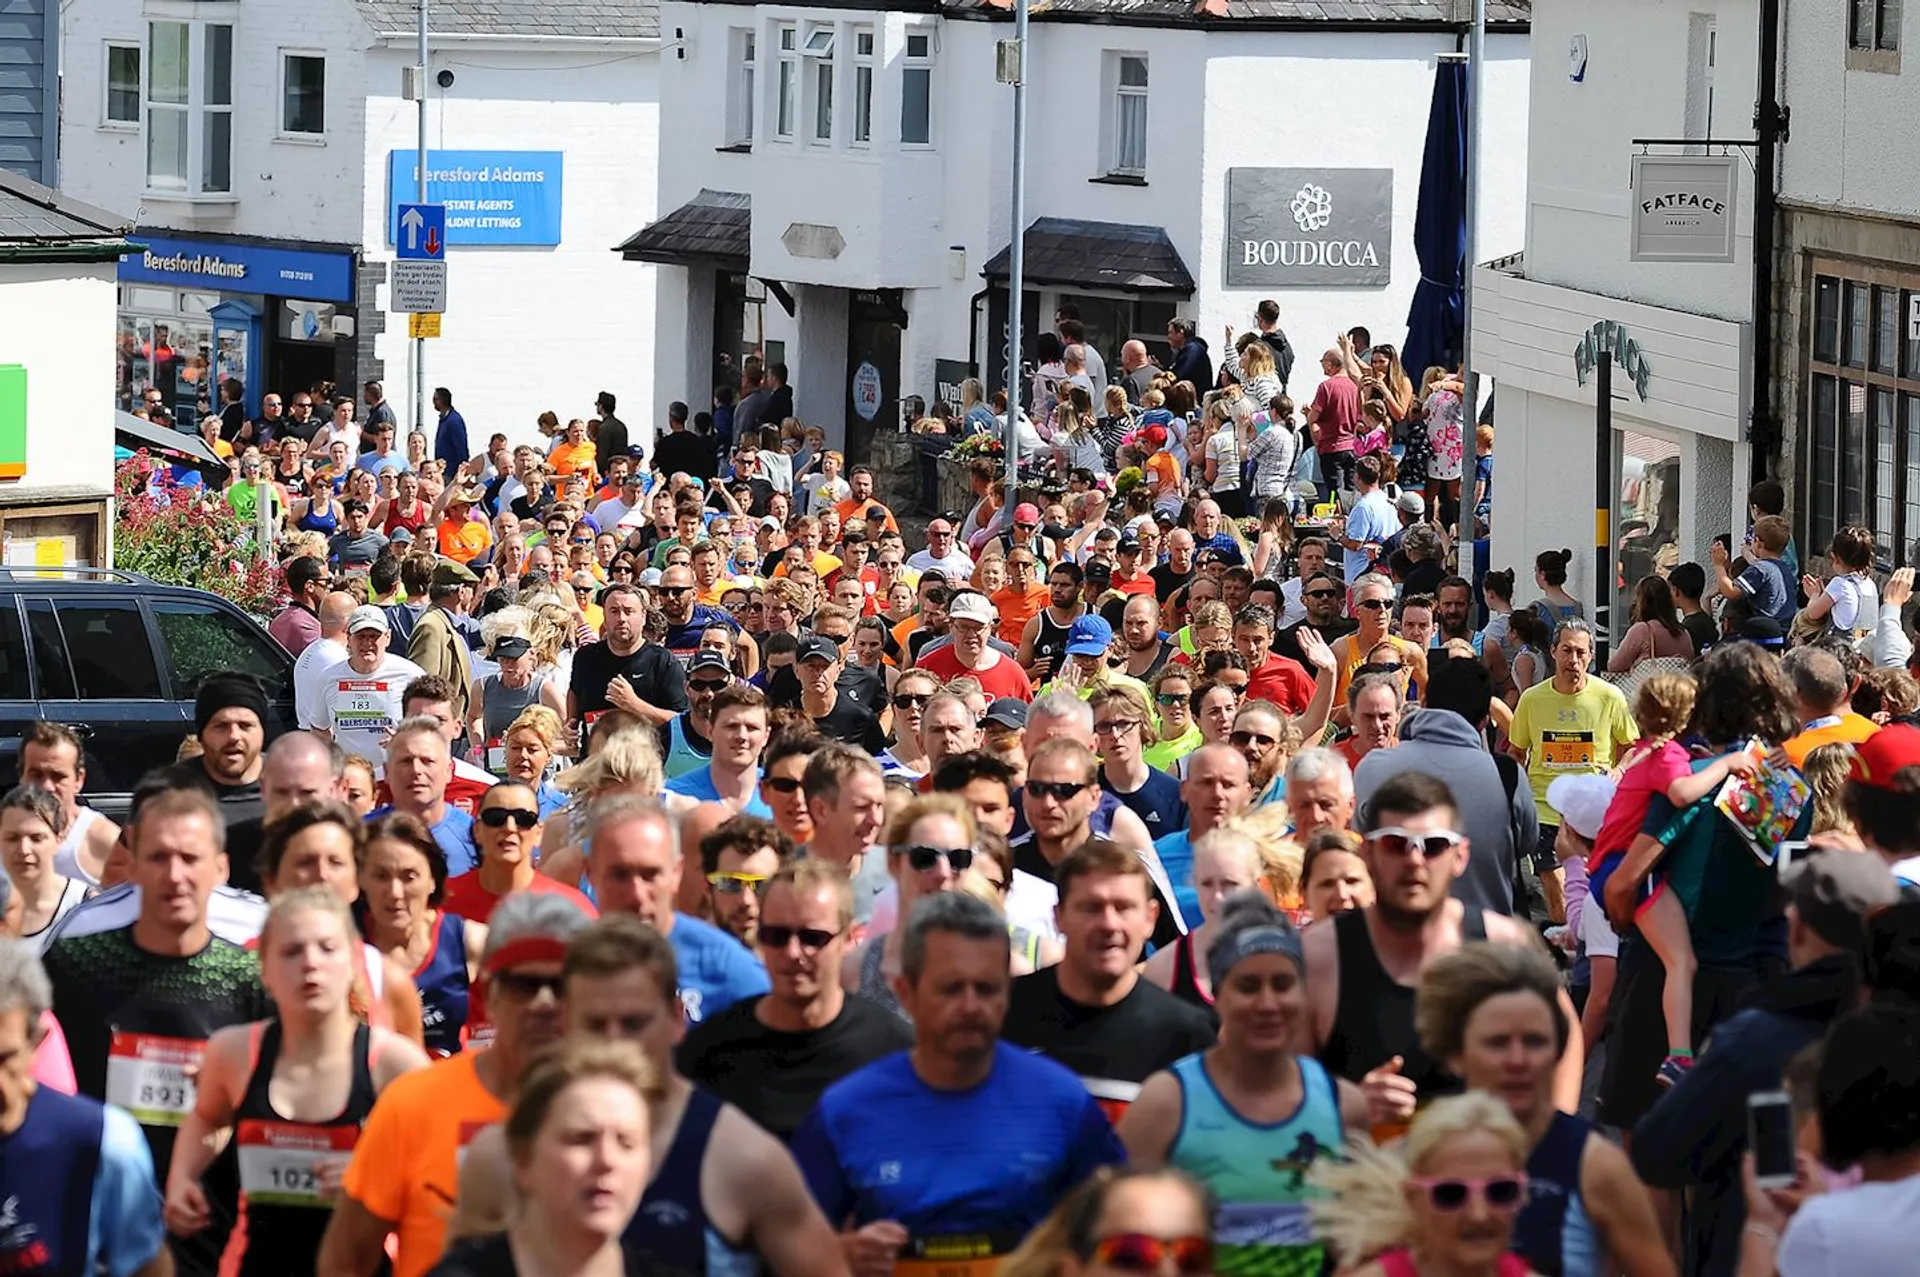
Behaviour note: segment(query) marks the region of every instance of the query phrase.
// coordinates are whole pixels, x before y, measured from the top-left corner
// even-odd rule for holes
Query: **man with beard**
[[[1086,611],[1079,597],[1084,577],[1080,566],[1070,561],[1064,561],[1051,568],[1048,579],[1049,601],[1027,624],[1022,634],[1017,659],[1035,685],[1056,677],[1064,660],[1068,635],[1073,625]]]
[[[886,506],[874,498],[873,472],[863,464],[855,467],[848,474],[851,496],[846,500],[838,502],[835,507],[843,526],[855,519],[865,519],[871,536],[882,523],[887,531],[898,533],[899,529],[896,518]],[[871,516],[870,511],[878,511],[880,516],[878,520]]]
[[[657,591],[659,606],[668,624],[666,648],[684,665],[699,648],[702,634],[711,625],[725,625],[736,632],[739,643],[752,647],[752,639],[742,632],[737,621],[725,608],[695,602],[699,589],[692,566],[673,566],[663,571]]]
[[[846,997],[840,973],[850,940],[851,889],[841,870],[817,859],[802,859],[776,869],[762,887],[759,930],[752,942],[767,964],[771,989],[765,996],[741,1001],[689,1033],[677,1056],[686,1078],[737,1107],[782,1141],[790,1140],[829,1086],[856,1070],[913,1045],[913,1030],[898,1016],[868,999]]]
[[[1129,598],[1122,613],[1121,629],[1128,655],[1118,671],[1143,682],[1153,679],[1172,655],[1172,647],[1162,640],[1159,628],[1159,605],[1151,595],[1143,594]]]
[[[887,735],[873,712],[838,686],[843,664],[840,649],[832,640],[817,634],[808,634],[800,638],[795,665],[801,691],[801,709],[813,722],[817,731],[826,738],[856,745],[875,757],[888,745]]]
[[[1004,1039],[1061,1063],[1075,1072],[1116,1122],[1149,1075],[1213,1044],[1214,1035],[1207,1013],[1140,977],[1137,959],[1157,920],[1159,906],[1153,884],[1136,854],[1108,839],[1092,839],[1071,851],[1054,869],[1064,950],[1062,961],[1014,981],[1004,1031]]]
[[[1330,646],[1359,629],[1359,622],[1346,616],[1345,602],[1346,590],[1331,573],[1317,570],[1298,581],[1289,581],[1287,585],[1298,585],[1299,607],[1304,610],[1304,617],[1287,624],[1275,634],[1272,646],[1273,652],[1304,665],[1308,663],[1300,638],[1302,629],[1311,629]]]
[[[1247,700],[1236,711],[1227,741],[1247,759],[1255,806],[1282,800],[1284,788],[1283,774],[1287,763],[1301,743],[1301,738],[1291,719],[1278,707],[1267,701]]]
[[[666,723],[687,708],[684,671],[663,645],[645,643],[643,629],[645,605],[639,591],[630,585],[615,584],[602,593],[603,620],[601,641],[582,646],[576,653],[568,695],[567,718],[589,724],[608,709],[620,709],[656,724]]]
[[[1310,1040],[1319,1059],[1334,1074],[1361,1085],[1371,1108],[1376,1141],[1404,1130],[1419,1102],[1457,1090],[1459,1084],[1421,1046],[1414,1022],[1415,992],[1422,972],[1432,960],[1473,941],[1538,946],[1538,934],[1515,920],[1461,904],[1451,896],[1452,883],[1465,869],[1471,851],[1453,795],[1441,781],[1412,771],[1394,777],[1378,788],[1361,819],[1365,834],[1362,853],[1375,885],[1376,903],[1314,924],[1304,935]],[[1563,991],[1559,998],[1572,1030],[1556,1071],[1553,1102],[1564,1111],[1574,1112],[1579,1102],[1584,1051],[1576,1014]]]
[[[1438,629],[1433,644],[1437,647],[1456,639],[1468,641],[1486,666],[1493,685],[1495,695],[1502,696],[1510,681],[1508,659],[1499,644],[1485,644],[1481,633],[1474,631],[1471,620],[1474,587],[1466,579],[1454,576],[1443,579],[1438,586],[1435,616]]]
[[[214,793],[227,830],[259,820],[264,810],[260,782],[266,721],[268,714],[267,699],[258,681],[245,674],[223,673],[207,677],[196,697],[194,728],[204,750],[200,756],[184,760],[165,770],[165,776],[178,785],[197,785]],[[228,854],[250,858],[258,851],[258,846],[228,846]]]
[[[1281,603],[1276,609],[1282,629],[1299,623],[1306,615],[1302,594],[1305,584],[1325,570],[1328,545],[1326,538],[1316,535],[1308,535],[1298,539],[1294,545],[1295,575],[1281,584]],[[1278,576],[1278,563],[1269,561],[1269,576]]]
[[[713,708],[715,697],[734,683],[734,675],[725,657],[714,651],[696,651],[688,663],[686,682],[688,708],[659,728],[664,778],[670,780],[704,767],[712,757]]]
[[[1009,999],[1010,944],[1005,920],[989,905],[963,892],[946,892],[920,899],[904,924],[898,996],[914,1025],[915,1046],[858,1070],[828,1090],[793,1139],[793,1150],[816,1200],[830,1221],[847,1221],[840,1242],[854,1273],[886,1271],[898,1258],[936,1260],[963,1237],[985,1249],[980,1260],[1009,1250],[1052,1211],[1064,1195],[1099,1169],[1125,1157],[1096,1101],[1068,1069],[999,1041]]]
[[[725,821],[698,842],[712,920],[752,951],[755,947],[764,899],[771,879],[795,849],[792,841],[769,820],[740,814]]]

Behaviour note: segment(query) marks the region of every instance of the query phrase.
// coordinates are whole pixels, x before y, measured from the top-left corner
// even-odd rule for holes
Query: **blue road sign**
[[[396,255],[399,260],[444,260],[446,240],[445,207],[439,204],[402,204],[399,209]]]

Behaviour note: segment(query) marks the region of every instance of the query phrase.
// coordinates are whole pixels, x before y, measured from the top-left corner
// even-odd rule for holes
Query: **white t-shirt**
[[[943,571],[951,582],[956,584],[970,578],[974,568],[973,561],[957,548],[943,557],[935,558],[929,549],[922,548],[908,559],[906,566],[921,572],[936,569]]]
[[[1861,1184],[1848,1190],[1820,1194],[1805,1201],[1784,1230],[1777,1253],[1777,1267],[1780,1277],[1856,1277],[1867,1274],[1891,1274],[1912,1271],[1913,1219],[1920,1214],[1920,1175],[1897,1181]]]
[[[424,676],[425,671],[415,663],[389,652],[372,672],[361,675],[344,660],[326,670],[321,680],[320,702],[314,725],[331,731],[333,738],[347,754],[375,760],[385,758],[388,737],[401,720],[403,697],[413,679]]]
[[[760,468],[765,478],[776,492],[786,493],[791,497],[793,490],[793,469],[791,456],[782,451],[763,450],[757,452]]]
[[[1834,577],[1827,584],[1824,592],[1834,602],[1827,619],[1833,628],[1840,631],[1871,630],[1877,622],[1879,614],[1879,598],[1877,588],[1871,578],[1863,575],[1846,574]]]
[[[1205,446],[1205,457],[1217,464],[1212,490],[1216,492],[1237,491],[1241,486],[1242,479],[1236,429],[1231,421],[1208,436]]]
[[[815,474],[807,477],[802,486],[807,498],[806,510],[810,513],[817,514],[829,506],[851,498],[850,484],[844,478],[836,477],[830,478],[823,474]]]
[[[1581,934],[1579,938],[1584,941],[1588,957],[1618,957],[1620,939],[1607,918],[1601,901],[1590,898],[1581,915]]]
[[[1300,578],[1295,577],[1281,583],[1282,605],[1282,613],[1276,623],[1278,628],[1284,628],[1307,618],[1301,594],[1303,583]]]
[[[315,716],[319,713],[324,676],[335,666],[345,662],[348,654],[345,645],[338,640],[322,637],[309,644],[296,660],[292,676],[294,687],[297,726],[305,730],[316,726]]]

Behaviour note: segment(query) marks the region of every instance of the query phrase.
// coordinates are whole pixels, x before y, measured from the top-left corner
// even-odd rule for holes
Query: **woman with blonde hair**
[[[1663,1244],[1651,1199],[1622,1151],[1585,1120],[1556,1110],[1553,1100],[1554,1072],[1571,1036],[1571,1022],[1561,1005],[1562,983],[1553,962],[1539,949],[1474,942],[1433,960],[1420,977],[1414,1018],[1422,1048],[1476,1094],[1496,1095],[1526,1135],[1525,1176],[1540,1192],[1523,1194],[1510,1248],[1536,1269],[1566,1277],[1674,1277],[1675,1267]]]
[[[955,794],[926,794],[914,797],[886,823],[883,836],[887,870],[897,887],[897,918],[909,918],[916,902],[925,896],[961,889],[961,881],[973,865],[979,830],[971,807]],[[902,927],[896,926],[880,935],[871,934],[847,951],[842,970],[842,985],[857,995],[904,1016],[892,986],[893,978],[900,974]]]
[[[1239,358],[1239,377],[1241,389],[1256,411],[1266,411],[1272,401],[1280,396],[1284,389],[1277,374],[1272,348],[1255,334],[1248,334],[1254,338],[1241,352]]]
[[[662,795],[664,775],[655,732],[650,724],[622,727],[603,740],[596,739],[588,758],[556,776],[553,783],[570,796],[565,818],[548,821],[543,834],[538,862],[541,872],[559,881],[576,885],[592,899],[592,890],[584,871],[590,847],[584,828],[592,803],[614,796],[631,795],[658,802]]]
[[[1144,1274],[1165,1274],[1170,1264],[1177,1277],[1210,1277],[1215,1271],[1212,1237],[1213,1204],[1205,1190],[1190,1177],[1176,1170],[1104,1167],[1070,1192],[1041,1224],[998,1266],[998,1277],[1140,1277]]]
[[[1193,844],[1192,872],[1203,922],[1178,938],[1175,944],[1156,950],[1142,971],[1146,979],[1189,1003],[1213,1011],[1213,993],[1204,958],[1214,925],[1226,901],[1237,893],[1258,887],[1264,865],[1257,841],[1232,821],[1207,833]]]
[[[1105,472],[1105,464],[1100,448],[1097,424],[1091,397],[1085,387],[1077,385],[1062,386],[1062,393],[1054,413],[1052,440],[1056,462],[1062,470],[1085,469],[1098,476]]]
[[[1530,1265],[1507,1250],[1514,1222],[1528,1198],[1526,1133],[1501,1101],[1481,1091],[1437,1099],[1422,1109],[1404,1140],[1384,1150],[1361,1138],[1349,1143],[1346,1161],[1320,1161],[1308,1176],[1324,1194],[1311,1204],[1315,1230],[1350,1277],[1422,1277],[1443,1272],[1452,1277],[1531,1277]]]
[[[189,1237],[213,1224],[215,1205],[200,1182],[230,1138],[236,1143],[242,1197],[221,1270],[247,1277],[311,1271],[355,1141],[380,1091],[400,1076],[429,1064],[423,1049],[402,1036],[362,1022],[351,1006],[359,938],[346,903],[324,886],[286,892],[272,904],[259,939],[262,979],[271,1001],[272,1016],[220,1030],[208,1040],[200,1068],[195,1105],[175,1141],[166,1180],[165,1217],[171,1231]]]

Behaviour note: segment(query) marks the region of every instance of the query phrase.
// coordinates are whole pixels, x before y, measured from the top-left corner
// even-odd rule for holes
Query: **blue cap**
[[[1088,656],[1105,654],[1113,641],[1113,632],[1107,621],[1096,615],[1085,615],[1074,621],[1068,632],[1066,648],[1066,654],[1072,656]]]

